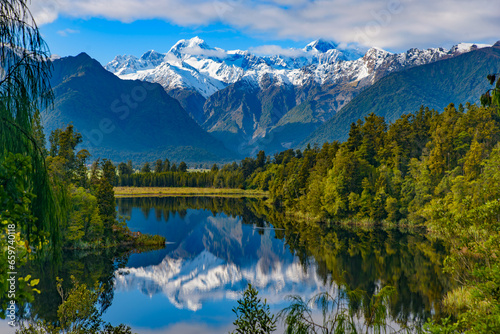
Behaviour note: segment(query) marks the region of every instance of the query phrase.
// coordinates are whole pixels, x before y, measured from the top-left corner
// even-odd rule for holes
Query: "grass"
[[[230,189],[203,188],[181,187],[170,187],[166,188],[162,187],[114,187],[115,197],[157,197],[182,196],[203,196],[226,197],[263,197],[267,196],[267,192],[256,190]]]

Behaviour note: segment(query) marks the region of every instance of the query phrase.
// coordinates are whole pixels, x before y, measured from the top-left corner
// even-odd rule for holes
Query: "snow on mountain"
[[[180,309],[199,310],[205,301],[227,299],[235,299],[239,297],[238,293],[250,283],[259,289],[259,294],[271,304],[281,302],[284,295],[299,294],[308,298],[320,292],[325,290],[325,283],[317,274],[317,268],[313,265],[305,271],[297,258],[291,259],[274,260],[271,264],[269,259],[264,257],[247,267],[239,267],[232,263],[228,263],[205,250],[194,258],[188,259],[166,257],[160,264],[146,267],[118,269],[115,275],[115,288],[119,291],[129,291],[137,289],[150,296],[161,293],[165,295],[173,305]]]
[[[300,86],[312,79],[321,84],[359,82],[363,85],[373,84],[378,78],[388,73],[406,68],[425,64],[488,46],[483,44],[461,43],[448,50],[441,48],[433,48],[425,50],[411,49],[403,53],[395,54],[373,47],[363,54],[359,49],[341,48],[335,43],[319,39],[309,44],[294,56],[275,55],[267,56],[258,56],[246,51],[236,50],[228,51],[218,48],[213,48],[200,38],[195,37],[189,40],[180,40],[165,54],[149,51],[139,58],[132,56],[118,56],[106,65],[106,69],[123,79],[136,79],[159,83],[167,90],[180,88],[197,91],[206,98],[231,84],[243,79],[260,86],[263,78],[270,75],[277,83]]]

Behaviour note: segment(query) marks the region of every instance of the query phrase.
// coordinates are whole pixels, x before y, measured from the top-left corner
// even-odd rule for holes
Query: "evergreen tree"
[[[265,166],[266,160],[266,155],[264,151],[262,150],[258,152],[256,162],[256,167],[259,168],[263,168]]]
[[[156,173],[160,173],[164,171],[164,168],[163,163],[161,159],[158,159],[155,164],[155,167],[154,172]]]
[[[145,162],[141,169],[141,173],[151,173],[151,169],[150,164],[149,162]]]
[[[181,172],[187,172],[188,166],[187,168],[187,164],[183,161],[179,164],[178,171]]]
[[[101,164],[101,175],[97,183],[96,196],[99,210],[99,214],[103,223],[105,237],[109,240],[111,237],[113,230],[113,226],[116,222],[116,204],[114,195],[113,184],[116,177],[116,173],[114,165],[108,160],[104,159]]]
[[[163,164],[163,172],[169,172],[170,170],[170,161],[166,158]]]
[[[243,299],[239,299],[237,307],[233,308],[233,312],[237,315],[237,319],[232,323],[237,327],[233,334],[267,334],[275,331],[277,319],[269,312],[269,307],[264,299],[263,303],[259,297],[258,299],[258,291],[253,288],[249,283],[247,288],[243,294]]]

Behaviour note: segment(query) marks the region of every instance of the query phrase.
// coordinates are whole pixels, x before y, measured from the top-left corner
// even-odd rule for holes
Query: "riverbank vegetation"
[[[125,219],[117,216],[115,195],[113,188],[116,177],[115,166],[108,160],[96,160],[89,175],[86,166],[86,162],[90,155],[87,150],[75,151],[82,139],[81,134],[75,131],[72,125],[68,125],[65,129],[59,129],[52,132],[49,139],[50,147],[46,161],[51,179],[61,185],[60,190],[63,194],[69,218],[60,225],[60,234],[64,241],[63,248],[81,248],[114,247],[121,245],[140,246],[158,244],[165,244],[165,238],[158,236],[150,236],[132,232],[128,229]]]

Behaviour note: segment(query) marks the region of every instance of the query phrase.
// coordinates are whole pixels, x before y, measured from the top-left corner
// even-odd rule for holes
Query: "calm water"
[[[248,282],[258,288],[260,296],[266,299],[272,311],[278,311],[287,306],[286,295],[297,295],[307,299],[322,291],[331,291],[342,281],[351,289],[363,289],[369,297],[382,286],[389,284],[396,287],[397,293],[391,300],[390,314],[392,319],[423,321],[439,311],[439,302],[448,287],[448,280],[439,272],[445,253],[441,246],[421,235],[392,230],[340,228],[294,222],[266,209],[255,200],[204,198],[137,198],[118,200],[119,214],[130,217],[129,225],[132,230],[165,236],[168,242],[164,249],[135,253],[113,250],[102,252],[79,252],[65,253],[61,261],[55,264],[33,265],[25,269],[41,277],[42,295],[38,296],[31,306],[31,312],[45,319],[54,319],[59,299],[54,289],[54,277],[76,276],[80,282],[102,281],[106,287],[106,294],[101,303],[107,308],[103,319],[115,325],[125,323],[138,333],[226,333],[233,329],[232,323],[235,317],[231,310]]]

